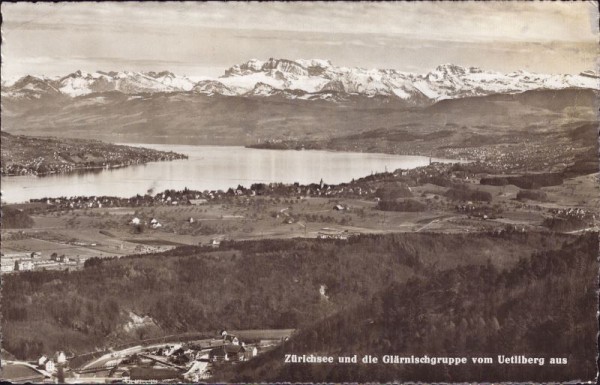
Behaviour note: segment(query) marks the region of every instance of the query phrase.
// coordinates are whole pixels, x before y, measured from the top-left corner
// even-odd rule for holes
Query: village
[[[355,234],[416,231],[462,232],[518,230],[577,232],[596,230],[600,204],[597,192],[598,188],[595,174],[554,178],[551,185],[527,190],[506,182],[507,178],[521,185],[523,177],[489,177],[500,174],[485,163],[447,164],[433,162],[427,166],[414,169],[374,174],[348,183],[330,185],[323,182],[306,185],[273,183],[267,184],[260,183],[217,191],[169,190],[152,195],[148,194],[128,198],[106,197],[75,197],[47,198],[10,206],[34,219],[30,228],[2,229],[2,274],[44,270],[82,269],[88,259],[160,252],[184,245],[199,245],[214,248],[229,240],[302,237],[346,240]],[[531,180],[541,180],[545,175],[533,176]],[[493,178],[504,181],[499,186]]]
[[[40,356],[37,361],[19,361],[3,354],[1,376],[15,382],[56,383],[82,384],[87,383],[159,383],[202,382],[210,379],[211,375],[222,368],[248,360],[275,347],[290,337],[294,330],[248,331],[239,331],[237,335],[223,330],[208,338],[199,338],[201,335],[186,335],[165,337],[146,341],[142,344],[133,343],[113,349],[75,356],[71,353],[62,351]],[[242,341],[242,336],[246,336],[249,342]]]
[[[2,176],[41,176],[53,174],[68,173],[77,171],[86,172],[123,167],[155,161],[168,161],[188,158],[184,155],[171,152],[164,152],[143,148],[115,145],[92,140],[60,139],[49,137],[28,137],[20,135],[13,135],[2,131],[2,164],[0,172]]]

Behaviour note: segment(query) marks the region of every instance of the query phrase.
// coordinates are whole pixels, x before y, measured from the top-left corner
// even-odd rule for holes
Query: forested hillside
[[[596,375],[596,339],[598,328],[596,316],[598,283],[597,278],[598,234],[590,234],[570,242],[566,242],[557,250],[536,252],[529,258],[521,258],[513,268],[502,271],[491,263],[463,266],[436,272],[426,279],[414,277],[402,283],[395,283],[373,296],[372,300],[346,310],[305,329],[279,348],[242,365],[225,381],[285,381],[296,382],[317,381],[332,382],[361,381],[500,381],[508,379],[516,381],[540,381],[593,380]],[[502,355],[525,355],[529,357],[545,357],[545,365],[479,365],[469,364],[460,366],[389,364],[350,365],[284,364],[284,355],[289,353],[333,355],[369,354],[380,357],[384,355],[456,357],[495,357]],[[567,364],[553,365],[548,360],[552,358],[567,358]]]
[[[361,235],[345,241],[306,239],[223,242],[220,248],[181,247],[165,253],[125,257],[118,259],[89,259],[81,271],[53,271],[27,272],[3,277],[2,310],[3,347],[18,357],[31,359],[46,351],[67,350],[86,352],[95,348],[146,338],[159,334],[226,329],[278,328],[302,328],[320,319],[368,300],[377,293],[413,278],[428,279],[439,271],[465,265],[491,265],[498,269],[510,267],[537,250],[555,250],[564,242],[574,240],[575,236],[544,233],[505,233],[499,235],[490,233],[471,234],[404,233],[384,235]],[[125,331],[130,311],[151,317],[158,326]]]

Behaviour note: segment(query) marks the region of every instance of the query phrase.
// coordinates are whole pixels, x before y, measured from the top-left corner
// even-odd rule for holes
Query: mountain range
[[[288,60],[271,58],[265,61],[254,59],[227,69],[221,77],[216,78],[180,76],[168,71],[156,72],[105,72],[99,71],[92,73],[78,71],[62,77],[26,76],[11,84],[7,82],[2,82],[2,98],[34,100],[49,97],[69,97],[74,98],[95,93],[118,92],[130,95],[152,93],[181,93],[251,97],[276,97],[288,99],[322,100],[341,101],[359,97],[392,99],[410,105],[430,104],[441,100],[506,93],[518,93],[531,90],[578,88],[583,89],[600,89],[600,76],[592,71],[586,71],[576,75],[539,74],[522,71],[507,73],[488,71],[473,67],[468,68],[450,64],[444,64],[425,74],[417,74],[388,69],[367,69],[335,66],[329,60],[311,59]]]

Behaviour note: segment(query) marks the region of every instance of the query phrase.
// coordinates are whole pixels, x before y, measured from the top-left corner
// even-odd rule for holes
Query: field
[[[29,213],[33,223],[30,228],[3,229],[2,252],[7,255],[22,253],[40,252],[39,260],[49,259],[53,253],[64,255],[77,263],[67,267],[80,268],[89,257],[119,256],[168,250],[179,245],[216,245],[223,240],[245,240],[271,238],[344,238],[361,233],[428,232],[463,233],[506,229],[508,225],[526,231],[548,231],[543,220],[556,216],[556,211],[574,208],[585,210],[587,223],[569,230],[574,231],[597,228],[600,202],[597,174],[582,175],[566,179],[561,185],[544,187],[534,190],[544,195],[544,200],[518,199],[520,188],[512,185],[501,186],[481,185],[476,177],[456,177],[451,173],[447,175],[449,166],[433,165],[412,172],[407,176],[392,177],[382,181],[354,183],[376,192],[367,196],[314,197],[301,194],[261,196],[227,196],[200,205],[120,207],[110,207],[63,210],[44,205],[24,204],[10,206]],[[420,205],[417,211],[383,211],[379,201],[386,198],[386,189],[393,191],[400,185],[408,185],[408,198],[393,198],[399,201],[409,200]],[[452,187],[442,185],[447,183],[482,194],[490,199],[483,202],[467,202],[470,198],[462,199],[448,194]],[[412,175],[430,174],[434,171],[446,176],[447,180],[421,178],[421,182],[408,178]],[[135,217],[141,221],[141,227],[131,223]],[[151,226],[152,219],[160,223],[160,227]],[[64,268],[63,264],[51,268]]]
[[[377,374],[360,368],[349,374],[337,367],[322,369],[282,366],[285,348],[300,353],[323,352],[340,354],[346,351],[388,353],[392,346],[411,352],[446,355],[454,352],[450,339],[456,340],[461,353],[485,354],[513,346],[523,351],[569,353],[575,364],[559,374],[563,380],[580,369],[590,374],[589,336],[596,336],[588,308],[597,302],[595,277],[600,208],[597,156],[597,123],[589,107],[595,93],[571,90],[443,102],[419,111],[369,105],[346,114],[324,105],[316,109],[301,105],[299,119],[272,116],[262,121],[273,109],[292,110],[291,104],[244,100],[225,126],[244,120],[249,126],[216,134],[229,99],[188,98],[185,94],[177,104],[162,94],[165,109],[197,107],[221,112],[197,128],[176,120],[198,116],[182,114],[168,122],[161,118],[149,126],[149,136],[203,143],[202,139],[265,146],[418,154],[470,159],[466,164],[442,164],[434,162],[424,167],[380,173],[336,185],[259,183],[222,191],[167,191],[126,198],[100,196],[45,199],[3,207],[2,254],[5,348],[19,359],[33,359],[44,352],[65,349],[89,359],[118,346],[132,347],[147,341],[162,341],[169,336],[232,330],[248,341],[290,337],[282,346],[240,366],[216,366],[211,379],[228,382],[324,380],[338,383],[358,378],[383,381],[406,378],[440,381],[484,379],[476,369],[445,371],[378,367]],[[129,140],[140,134],[136,116],[142,106],[128,100],[111,115],[117,131],[127,125]],[[20,119],[36,131],[35,116],[14,115],[7,126],[16,130]],[[559,378],[533,370],[517,373],[520,380]],[[92,104],[81,122],[89,128],[99,124]],[[254,143],[256,138],[276,132],[290,139]],[[171,125],[186,129],[170,138],[161,134]],[[51,113],[50,119],[62,119],[60,108]],[[32,259],[30,267],[18,265],[19,259]],[[65,132],[75,135],[79,127],[65,127]],[[555,344],[548,347],[548,329]],[[332,124],[331,131],[322,130],[322,124]]]

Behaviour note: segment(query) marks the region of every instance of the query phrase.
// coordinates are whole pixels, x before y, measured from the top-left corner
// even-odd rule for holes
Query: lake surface
[[[10,204],[47,197],[76,196],[110,196],[127,197],[149,193],[153,195],[166,189],[223,190],[240,185],[247,187],[254,183],[267,183],[274,182],[291,183],[298,182],[302,184],[317,183],[322,179],[326,184],[336,184],[346,182],[378,172],[391,171],[399,168],[408,169],[429,164],[429,157],[362,153],[354,153],[308,150],[303,151],[254,149],[235,146],[205,146],[142,144],[126,144],[131,145],[187,154],[189,159],[166,162],[156,162],[117,169],[39,177],[30,176],[2,177],[2,199]],[[454,162],[458,161],[432,158],[434,162]]]

